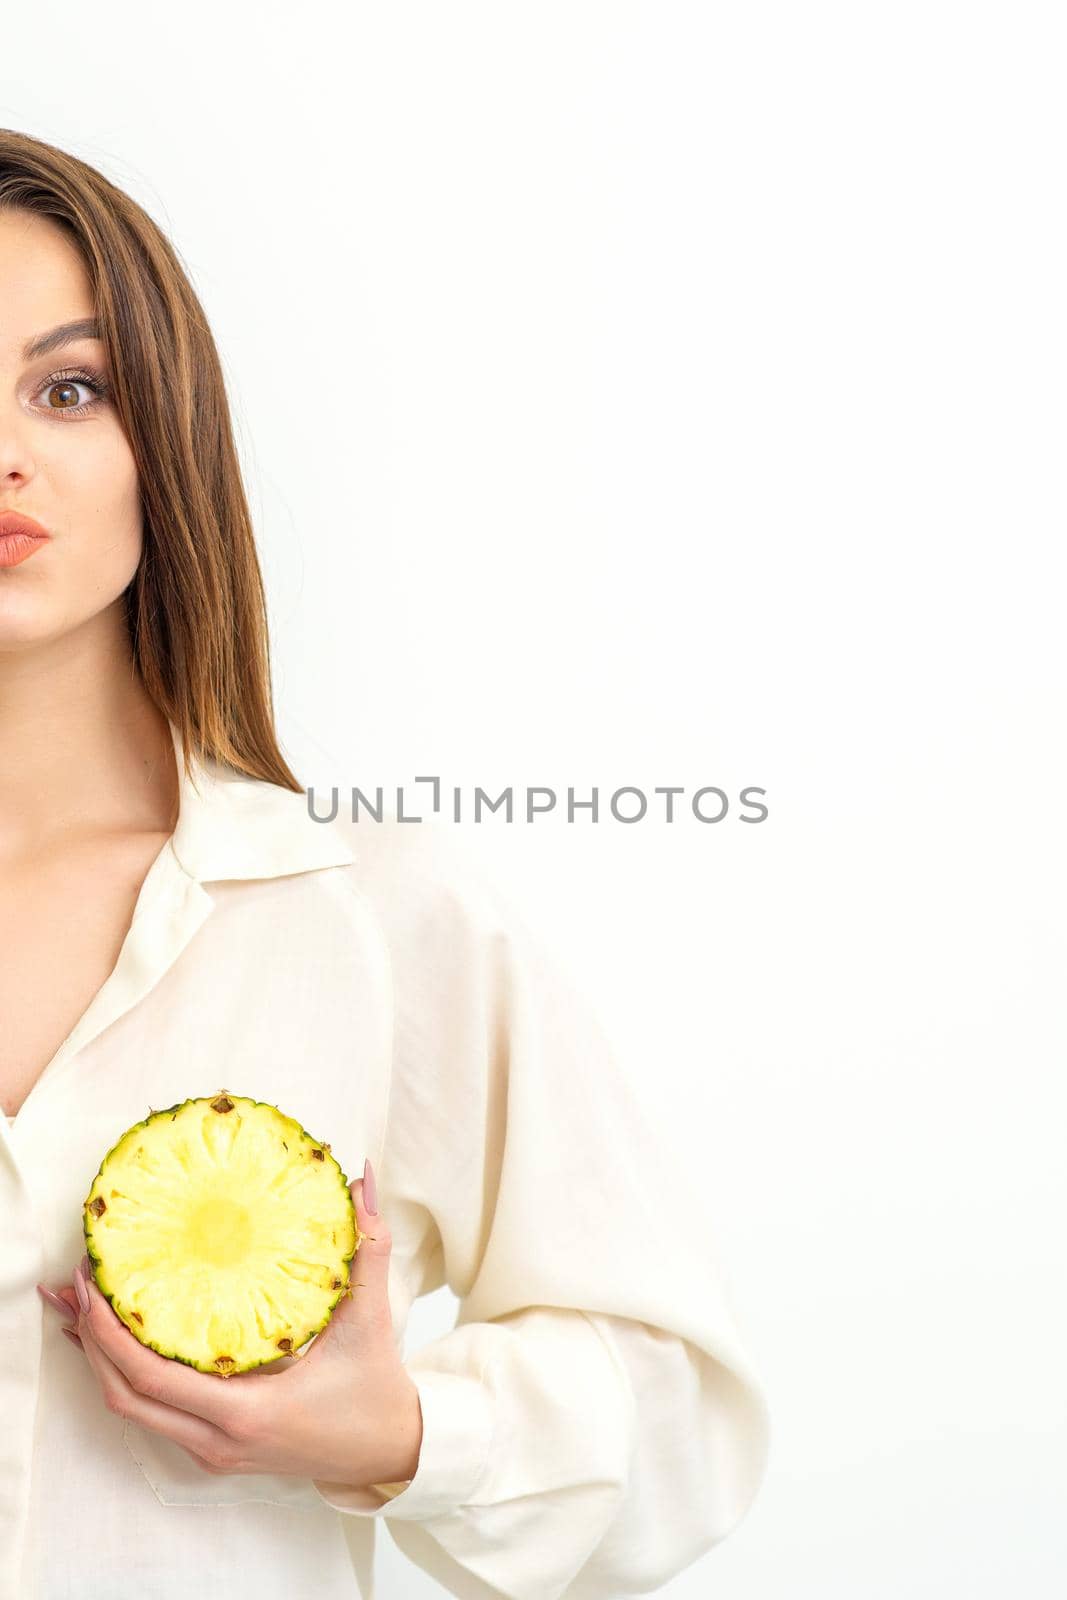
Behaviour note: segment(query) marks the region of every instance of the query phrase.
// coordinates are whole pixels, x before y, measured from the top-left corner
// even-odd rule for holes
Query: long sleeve
[[[759,1489],[769,1449],[769,1417],[762,1386],[745,1353],[715,1270],[708,1215],[660,1136],[656,1136],[596,1021],[518,915],[433,823],[416,843],[395,842],[379,895],[394,983],[394,1061],[378,1195],[394,1236],[390,1293],[395,1328],[403,1327],[412,1299],[447,1283],[461,1303],[454,1329],[406,1357],[423,1409],[423,1443],[412,1482],[361,1490],[316,1481],[325,1501],[350,1515],[384,1516],[398,1548],[458,1597],[507,1596],[517,1600],[598,1600],[658,1588],[736,1527]],[[364,892],[379,892],[373,871]]]

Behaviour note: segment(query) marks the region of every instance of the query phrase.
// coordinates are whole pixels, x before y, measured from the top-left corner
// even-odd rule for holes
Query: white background
[[[767,823],[612,818],[459,825],[594,1000],[657,1125],[707,1183],[722,1271],[771,1398],[775,1433],[765,1489],[736,1533],[664,1589],[675,1600],[935,1600],[1061,1595],[1064,1566],[1064,811],[1065,56],[1056,5],[543,3],[536,4],[55,5],[6,17],[0,121],[74,150],[136,196],[172,236],[204,301],[225,361],[271,596],[279,727],[302,782],[373,787],[437,773],[447,785],[612,791],[622,784],[767,789]],[[383,1593],[439,1593],[382,1538]],[[408,1348],[450,1325],[446,1293],[415,1307]]]

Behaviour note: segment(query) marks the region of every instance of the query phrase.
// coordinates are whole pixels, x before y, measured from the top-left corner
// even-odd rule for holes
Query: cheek
[[[57,464],[54,486],[66,534],[64,547],[82,576],[90,580],[94,592],[119,594],[136,571],[142,548],[142,524],[138,480],[132,450],[118,425],[111,429],[90,430],[97,436],[85,441],[84,448],[68,452],[65,461]]]
[[[133,455],[121,427],[109,423],[100,425],[58,424],[50,430],[65,437],[48,443],[36,456],[40,507],[46,507],[55,533],[54,543],[16,570],[12,581],[0,583],[0,651],[24,647],[59,637],[117,602],[138,569],[143,544],[139,487]]]

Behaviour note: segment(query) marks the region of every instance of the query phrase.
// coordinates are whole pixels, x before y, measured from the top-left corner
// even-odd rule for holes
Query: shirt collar
[[[354,855],[344,842],[341,832],[329,823],[318,821],[310,814],[307,795],[237,771],[213,759],[190,752],[191,775],[186,775],[181,734],[176,725],[168,719],[178,772],[179,814],[170,844],[182,869],[196,881],[267,878],[354,863]]]

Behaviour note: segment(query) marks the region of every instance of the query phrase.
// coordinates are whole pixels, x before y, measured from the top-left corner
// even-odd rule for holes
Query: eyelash
[[[53,417],[61,419],[83,415],[108,399],[110,392],[108,384],[101,374],[85,368],[63,370],[53,374],[44,380],[37,392],[43,392],[58,384],[66,382],[80,382],[96,391],[97,399],[90,402],[68,407],[43,407]]]

